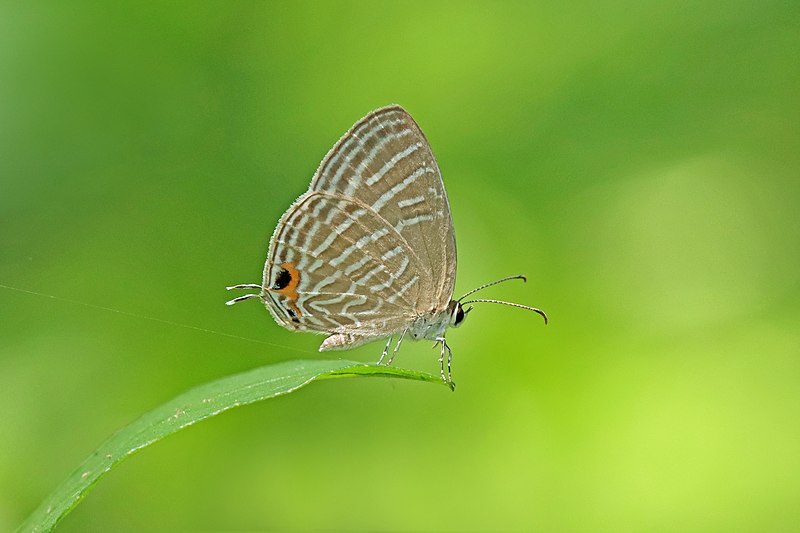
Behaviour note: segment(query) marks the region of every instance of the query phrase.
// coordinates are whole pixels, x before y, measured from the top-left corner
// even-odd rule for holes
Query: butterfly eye
[[[459,327],[465,318],[466,314],[463,309],[463,308],[460,304],[456,302],[456,305],[454,309],[453,313],[451,317],[451,327]]]

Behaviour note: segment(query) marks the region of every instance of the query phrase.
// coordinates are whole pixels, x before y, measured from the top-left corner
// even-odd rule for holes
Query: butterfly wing
[[[449,204],[439,168],[426,137],[415,121],[402,107],[395,105],[377,109],[359,121],[340,139],[323,160],[313,179],[309,190],[356,198],[401,235],[418,256],[423,267],[415,310],[423,312],[446,307],[453,293],[456,268],[456,246]]]
[[[413,303],[417,298],[420,263],[416,255],[407,253],[408,243],[396,232],[356,199],[316,192],[308,192],[299,198],[283,216],[272,238],[270,254],[264,272],[265,301],[278,323],[290,329],[334,333],[346,331],[361,336],[379,336],[401,329],[412,315]]]
[[[393,106],[375,111],[358,122],[339,141],[323,160],[307,192],[296,201],[282,217],[273,235],[264,274],[264,300],[277,322],[287,328],[333,334],[320,349],[349,347],[405,329],[417,314],[445,307],[452,294],[455,271],[455,244],[448,202],[438,167],[425,137],[411,117],[401,107]]]

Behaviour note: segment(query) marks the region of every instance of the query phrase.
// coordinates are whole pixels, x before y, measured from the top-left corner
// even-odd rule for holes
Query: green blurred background
[[[259,281],[269,237],[282,211],[305,189],[322,156],[350,125],[373,108],[399,102],[417,118],[437,154],[452,205],[459,250],[458,293],[507,274],[527,273],[529,283],[501,285],[483,294],[542,307],[552,319],[546,328],[537,316],[504,307],[480,306],[461,329],[450,332],[457,392],[419,383],[368,379],[323,382],[286,397],[226,413],[146,449],[112,471],[61,525],[60,531],[229,530],[360,531],[608,530],[791,530],[800,521],[800,223],[800,6],[795,2],[627,2],[600,3],[297,3],[237,2],[140,4],[2,3],[0,15],[0,284],[56,297],[49,299],[0,286],[0,530],[12,529],[107,436],[142,413],[196,384],[278,360],[339,356],[315,353],[321,337],[285,332],[255,301],[227,309],[225,284]],[[406,343],[395,364],[437,373],[436,353],[425,343]],[[341,356],[374,362],[383,346],[379,342]],[[272,343],[267,345],[186,328],[178,323]]]

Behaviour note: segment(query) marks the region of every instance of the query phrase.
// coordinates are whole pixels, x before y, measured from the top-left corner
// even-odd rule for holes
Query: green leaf
[[[50,531],[83,498],[102,475],[131,454],[183,428],[232,408],[290,393],[316,380],[335,377],[372,376],[402,378],[444,384],[440,378],[432,375],[399,368],[366,364],[343,360],[295,360],[263,367],[217,380],[194,388],[161,405],[115,433],[89,457],[48,497],[39,506],[20,527],[17,531]]]

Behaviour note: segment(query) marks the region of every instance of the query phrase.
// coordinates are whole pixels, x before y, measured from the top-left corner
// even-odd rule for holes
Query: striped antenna
[[[548,322],[548,318],[545,312],[540,309],[528,306],[521,304],[497,300],[491,299],[474,299],[462,303],[462,305],[466,304],[477,303],[493,303],[506,305],[524,309],[535,312],[542,316],[546,325]]]
[[[525,275],[513,275],[491,282],[487,283],[476,288],[466,293],[460,297],[457,301],[461,302],[464,298],[472,294],[481,290],[500,283],[507,281],[516,279],[520,279],[524,282],[528,281]]]

